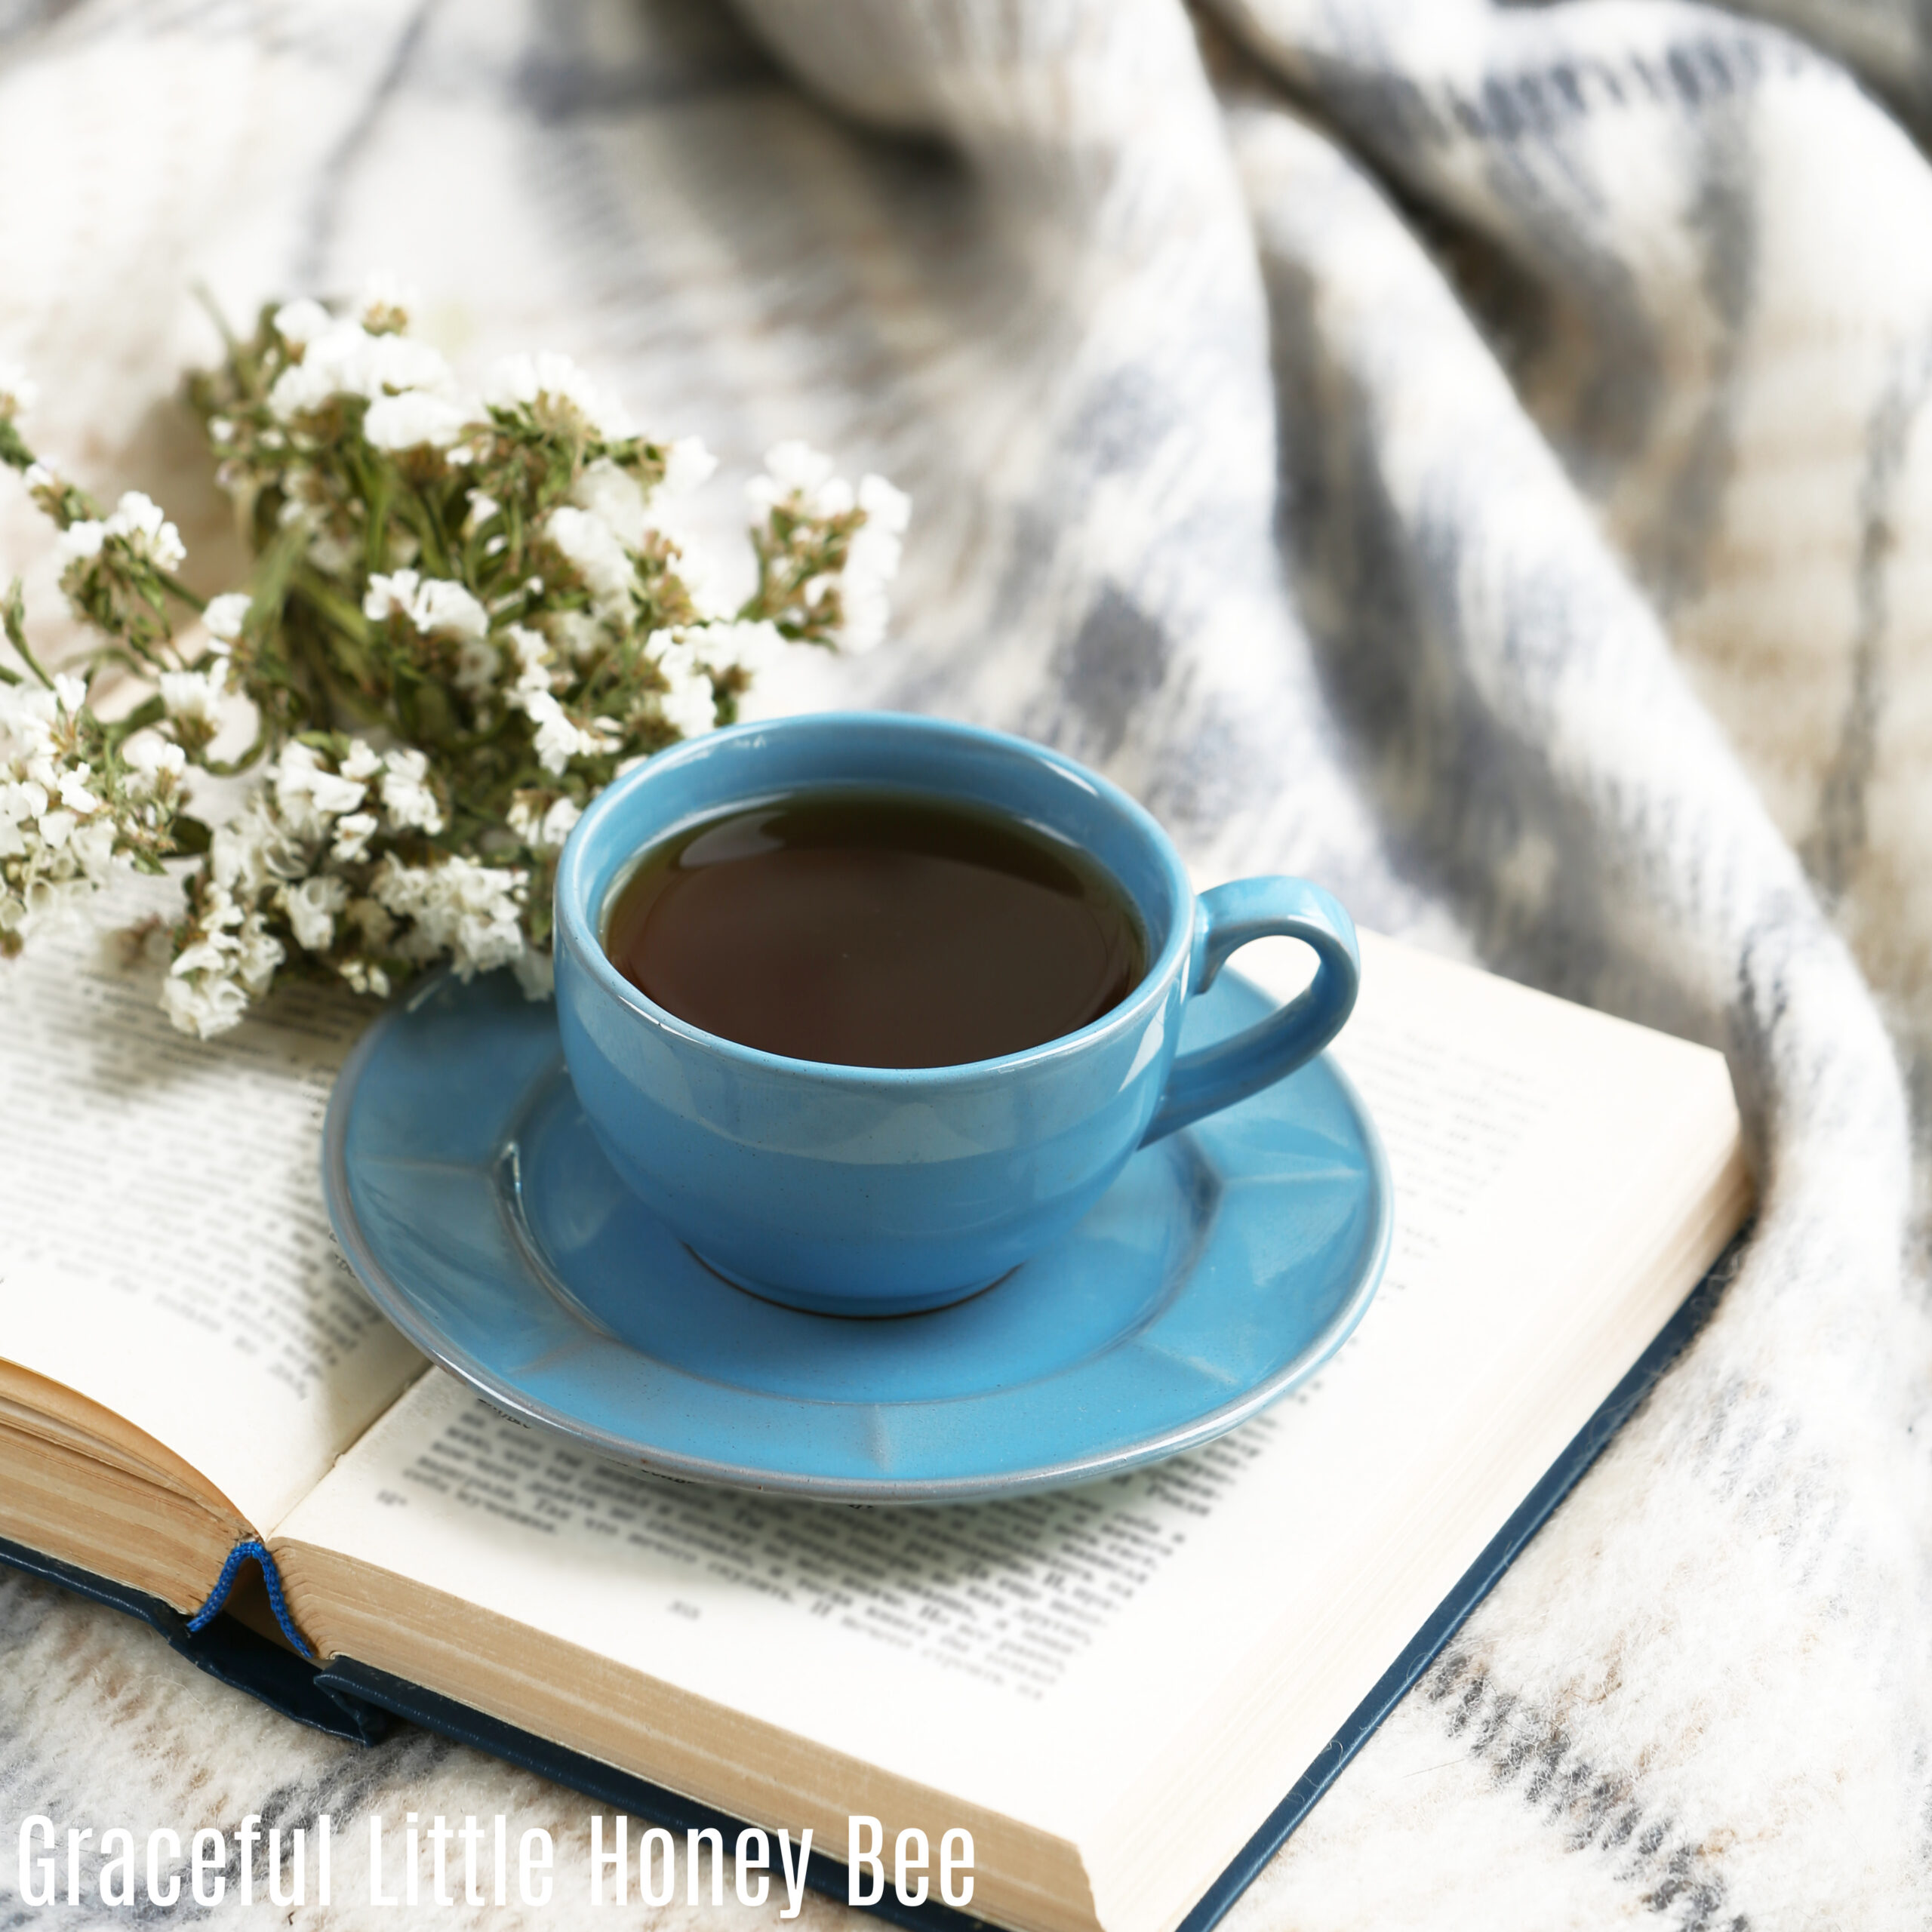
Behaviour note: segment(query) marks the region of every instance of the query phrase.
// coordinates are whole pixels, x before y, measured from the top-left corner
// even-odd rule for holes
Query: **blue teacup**
[[[1349,915],[1320,887],[1286,876],[1247,878],[1195,895],[1174,845],[1146,811],[1106,780],[1047,749],[1004,734],[913,715],[860,713],[809,715],[722,730],[663,752],[611,785],[585,813],[562,854],[556,884],[556,996],[565,1051],[575,1089],[599,1143],[627,1186],[709,1266],[755,1294],[799,1308],[839,1315],[897,1315],[940,1306],[986,1287],[1075,1225],[1137,1149],[1280,1079],[1317,1053],[1344,1024],[1356,998],[1360,962]],[[1121,1004],[1081,1029],[1021,1053],[963,1065],[904,1069],[830,1064],[780,1057],[700,1031],[652,1001],[614,968],[601,943],[608,909],[642,853],[694,821],[808,789],[836,786],[913,792],[996,809],[1091,855],[1124,891],[1143,922],[1150,966]],[[1306,942],[1319,962],[1309,989],[1245,1033],[1177,1058],[1183,1003],[1210,985],[1227,955],[1251,940],[1276,934]]]

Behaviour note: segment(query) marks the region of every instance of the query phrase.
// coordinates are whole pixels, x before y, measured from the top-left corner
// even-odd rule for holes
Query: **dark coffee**
[[[776,1054],[845,1065],[909,1068],[961,1064],[1020,1051],[1077,1030],[1118,1005],[1146,970],[1147,949],[1132,905],[1111,878],[1082,853],[997,813],[909,793],[841,789],[804,792],[709,819],[648,851],[616,897],[605,925],[605,949],[620,971],[657,1004],[703,1031]]]

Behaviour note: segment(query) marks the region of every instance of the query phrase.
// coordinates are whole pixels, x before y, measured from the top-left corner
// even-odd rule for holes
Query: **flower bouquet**
[[[802,444],[781,445],[751,487],[755,586],[728,608],[675,525],[675,506],[715,468],[701,443],[644,436],[573,362],[552,354],[506,358],[467,395],[439,352],[409,334],[405,303],[378,285],[346,315],[306,300],[270,309],[186,389],[255,561],[247,586],[203,601],[179,576],[186,555],[176,528],[145,494],[125,493],[110,512],[28,447],[18,423],[33,400],[25,380],[0,369],[0,454],[57,528],[61,589],[100,641],[78,664],[50,671],[32,647],[17,580],[0,612],[18,667],[0,664],[0,954],[17,954],[35,929],[94,894],[118,866],[180,875],[181,913],[149,929],[168,958],[162,1004],[177,1028],[205,1038],[224,1031],[288,974],[330,975],[378,996],[438,963],[463,974],[509,967],[532,997],[549,989],[551,884],[558,852],[586,804],[621,771],[670,743],[729,721],[759,672],[794,648],[869,648],[881,637],[908,503],[879,476],[850,487]]]

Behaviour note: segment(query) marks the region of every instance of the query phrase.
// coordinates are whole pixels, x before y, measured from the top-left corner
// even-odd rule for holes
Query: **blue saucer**
[[[1140,1153],[1075,1231],[978,1296],[936,1312],[855,1320],[801,1312],[761,1300],[711,1272],[625,1192],[592,1136],[563,1066],[553,1007],[525,1002],[505,974],[469,983],[435,980],[371,1026],[338,1079],[328,1113],[323,1168],[328,1211],[343,1251],[375,1302],[415,1344],[509,1414],[605,1456],[675,1476],[869,1503],[962,1499],[1086,1481],[1196,1445],[1232,1427],[1312,1374],[1358,1322],[1379,1281],[1389,1245],[1392,1199],[1386,1161],[1366,1109],[1331,1058]],[[1183,1044],[1198,1047],[1253,1022],[1275,1003],[1233,974],[1189,1004]]]

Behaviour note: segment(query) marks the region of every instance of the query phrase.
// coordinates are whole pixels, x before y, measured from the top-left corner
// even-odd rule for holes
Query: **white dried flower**
[[[177,1030],[208,1040],[238,1025],[248,1004],[248,995],[236,980],[219,974],[204,974],[192,977],[170,977],[164,984],[162,1001],[164,1011]]]
[[[414,570],[406,569],[389,574],[372,574],[361,606],[365,616],[374,623],[386,623],[394,615],[408,618],[420,577]]]
[[[766,452],[765,475],[752,478],[746,486],[746,497],[758,521],[779,504],[794,502],[808,516],[826,517],[841,514],[853,505],[850,486],[833,475],[832,459],[802,441],[794,440],[780,443]]]
[[[804,605],[823,623],[835,590],[839,622],[834,641],[854,654],[870,650],[882,640],[890,614],[885,587],[896,574],[900,561],[900,540],[909,515],[909,500],[881,476],[865,475],[857,491],[832,473],[829,459],[799,442],[777,445],[766,454],[766,473],[746,485],[755,521],[761,521],[780,506],[808,520],[825,521],[844,517],[856,508],[863,518],[848,540],[844,560],[837,575],[814,577],[801,588]]]
[[[454,682],[456,689],[475,704],[481,704],[491,694],[500,672],[500,657],[496,646],[486,638],[466,638],[460,648]]]
[[[60,532],[55,543],[55,558],[62,574],[73,563],[89,561],[100,555],[106,531],[103,522],[94,520],[77,520]]]
[[[226,980],[232,948],[228,936],[217,928],[186,946],[174,961],[170,972],[191,986],[197,983],[198,976],[206,976],[211,980]]]
[[[647,488],[638,479],[630,423],[613,398],[565,356],[513,357],[491,370],[485,404],[466,398],[441,355],[402,334],[412,297],[378,277],[346,316],[306,301],[276,311],[266,344],[272,384],[264,404],[246,349],[211,380],[224,406],[208,423],[222,484],[240,503],[277,502],[285,551],[333,598],[350,595],[383,633],[373,664],[337,621],[300,640],[319,654],[315,691],[359,694],[368,737],[289,734],[294,671],[279,652],[236,648],[252,632],[272,640],[281,613],[238,589],[211,600],[192,648],[175,648],[154,581],[184,561],[180,531],[138,491],[62,534],[63,583],[131,657],[171,663],[148,684],[162,721],[122,740],[89,710],[85,683],[0,689],[0,943],[77,903],[103,881],[118,854],[145,864],[165,857],[192,771],[221,769],[207,750],[236,699],[253,705],[267,741],[263,776],[213,838],[173,936],[165,1004],[174,1023],[204,1036],[232,1027],[290,954],[321,958],[358,990],[383,995],[405,970],[447,960],[462,975],[507,964],[533,996],[551,986],[548,949],[534,944],[528,874],[483,859],[511,833],[548,872],[577,824],[590,771],[635,764],[664,735],[709,731],[720,697],[789,659],[777,623],[862,644],[881,631],[905,500],[870,478],[856,492],[806,445],[777,445],[753,497],[788,522],[750,607],[775,622],[729,617],[736,589],[672,524],[676,504],[715,471],[715,460],[694,437],[661,445],[662,475]],[[490,728],[417,746],[411,685],[441,678],[466,701],[466,717]],[[413,475],[426,462],[445,475],[438,489],[396,501],[355,450],[395,452]],[[644,580],[663,573],[663,608],[703,614],[633,650]],[[448,798],[478,806],[472,848],[443,854]],[[30,463],[28,485],[57,521],[74,498],[48,465]],[[0,431],[31,397],[11,368],[0,371]],[[521,710],[528,724],[505,739],[500,706]],[[801,589],[829,549],[840,566]],[[554,497],[558,475],[574,476],[568,502]]]
[[[851,539],[839,582],[842,620],[838,639],[842,648],[857,655],[871,651],[884,638],[890,616],[887,586],[897,574],[901,558],[901,537],[909,520],[909,499],[880,475],[869,474],[861,480],[857,503],[866,518]]]
[[[258,789],[240,814],[214,829],[211,846],[210,874],[215,885],[223,891],[256,894],[275,878],[300,868],[299,855],[293,868],[276,862],[283,859],[285,833],[274,817],[263,792]]]
[[[391,272],[380,269],[371,272],[365,280],[355,306],[355,318],[366,330],[398,331],[407,328],[411,315],[420,305],[418,292]]]
[[[205,1038],[228,1029],[240,1020],[250,996],[265,992],[285,954],[280,943],[267,931],[261,910],[236,899],[230,888],[217,881],[205,885],[184,934],[186,943],[174,961],[162,1002],[171,1020],[179,1029]]]
[[[711,624],[669,635],[673,641],[688,644],[695,657],[715,673],[739,670],[755,678],[772,668],[790,648],[775,625],[766,619]],[[660,636],[668,635],[657,632],[647,647],[648,655]]]
[[[453,373],[444,358],[428,345],[400,334],[371,335],[355,323],[337,321],[309,340],[300,361],[283,371],[270,390],[269,402],[276,415],[285,421],[322,409],[337,397],[360,397],[373,403],[386,396],[420,391],[454,398],[456,386]]]
[[[543,850],[560,850],[582,816],[581,809],[568,797],[558,798],[546,813],[538,832],[537,844]]]
[[[566,715],[554,697],[547,692],[530,694],[524,700],[524,708],[536,727],[533,744],[540,764],[553,774],[561,774],[581,747],[582,735]]]
[[[867,521],[863,530],[897,540],[902,537],[910,521],[911,499],[883,476],[868,472],[862,478],[857,495],[858,506],[866,513]]]
[[[68,921],[108,879],[122,823],[88,761],[78,755],[72,729],[86,694],[81,680],[63,674],[53,691],[37,686],[0,686],[0,932],[16,940],[40,928]]]
[[[593,609],[607,621],[622,622],[629,617],[636,565],[620,540],[600,516],[565,505],[552,512],[544,527],[549,539],[572,565],[590,595]]]
[[[540,814],[526,796],[519,794],[512,801],[504,818],[506,828],[520,841],[527,844],[534,844],[540,823]]]
[[[359,811],[345,815],[337,821],[331,855],[339,862],[346,863],[360,863],[367,857],[368,843],[379,826],[377,817],[371,812]]]
[[[380,998],[386,997],[392,988],[387,973],[380,966],[359,958],[352,958],[343,962],[340,969],[343,977],[355,991]]]
[[[571,662],[582,666],[607,648],[611,639],[605,627],[595,617],[582,610],[571,610],[555,614],[549,619],[549,634],[555,645]]]
[[[645,495],[634,477],[609,459],[605,457],[585,467],[572,491],[571,502],[605,525],[615,539],[628,550],[635,551],[643,542],[646,512]]]
[[[692,639],[694,635],[704,635],[712,627],[707,626],[697,632],[683,627],[654,631],[646,641],[642,655],[668,678],[688,678],[694,673],[699,660]]]
[[[62,848],[76,823],[75,814],[69,811],[57,808],[43,811],[39,818],[38,828],[41,840],[50,851],[58,851]]]
[[[349,899],[349,888],[343,880],[330,875],[313,875],[296,884],[284,887],[277,896],[297,943],[310,952],[327,952],[334,943],[335,915],[342,911]]]
[[[102,801],[89,787],[86,780],[91,776],[91,767],[82,761],[60,774],[59,794],[63,807],[80,817],[86,817],[100,810]]]
[[[399,829],[415,827],[432,836],[443,829],[444,820],[440,805],[427,781],[428,759],[423,752],[405,748],[387,754],[380,789],[382,801],[392,825]]]
[[[465,857],[454,856],[428,866],[409,866],[390,857],[384,860],[371,884],[371,893],[386,912],[413,928],[397,943],[405,956],[429,959],[446,953],[461,978],[514,962],[526,949],[520,921],[525,875],[520,870],[489,866]]]
[[[312,836],[320,836],[320,828],[312,826],[310,813],[327,817],[354,811],[364,802],[365,785],[324,766],[318,753],[298,740],[291,740],[284,745],[277,761],[274,783],[277,804],[285,815]]]
[[[699,663],[699,646],[692,640],[710,635],[708,629],[696,632],[657,631],[647,642],[645,654],[664,676],[668,688],[659,701],[663,715],[684,738],[695,737],[715,728],[715,696],[711,683]]]
[[[0,780],[0,856],[11,856],[21,851],[20,827],[36,820],[48,807],[48,796],[45,789],[32,781],[13,778]]]
[[[503,635],[510,645],[518,669],[518,683],[520,688],[546,689],[550,688],[552,653],[549,641],[541,634],[521,625],[511,625]]]
[[[272,321],[275,331],[290,347],[300,350],[335,326],[334,319],[318,302],[305,297],[284,305],[277,310]]]
[[[520,798],[512,807],[506,817],[509,829],[534,851],[543,854],[559,851],[582,815],[580,808],[568,796],[555,799],[540,814],[529,801]]]
[[[365,615],[374,622],[387,622],[391,617],[401,615],[421,635],[481,638],[488,633],[489,619],[483,605],[466,587],[451,580],[423,579],[414,570],[405,569],[389,574],[373,574],[362,604]]]
[[[469,422],[469,413],[460,405],[441,396],[420,391],[382,397],[371,404],[364,420],[364,434],[374,447],[397,452],[422,448],[448,449],[462,434]]]
[[[358,392],[375,401],[383,395],[414,391],[454,395],[456,387],[454,373],[441,354],[426,343],[398,335],[366,336],[352,352],[352,367],[361,384]]]
[[[133,555],[151,562],[159,571],[171,572],[179,568],[187,555],[174,524],[167,520],[161,508],[143,492],[131,491],[122,494],[116,508],[101,528],[105,538],[119,538]]]
[[[652,494],[653,501],[680,500],[691,494],[710,478],[718,468],[718,460],[699,437],[690,436],[676,439],[667,448],[664,476]]]
[[[598,755],[614,749],[614,740],[597,731],[578,726],[565,712],[555,696],[547,691],[518,693],[517,700],[534,724],[534,745],[540,764],[552,775],[561,775],[574,757]]]
[[[247,592],[232,592],[220,595],[210,600],[203,614],[203,624],[214,647],[224,649],[239,640],[251,607],[251,598]]]
[[[122,745],[120,753],[138,790],[145,796],[179,783],[185,771],[186,760],[183,747],[153,730],[146,728],[131,735]]]
[[[660,701],[664,718],[685,738],[694,738],[714,729],[716,723],[715,696],[709,681],[700,676],[688,680],[674,681]]]
[[[268,930],[262,914],[257,910],[245,918],[237,937],[235,971],[245,988],[253,995],[266,992],[275,971],[285,957],[282,946]]]
[[[564,426],[582,426],[605,441],[622,441],[633,435],[632,423],[620,404],[608,395],[568,356],[546,351],[537,355],[518,354],[501,358],[486,372],[481,392],[487,407],[507,412],[527,409],[540,422],[558,421]]]
[[[451,580],[429,579],[422,582],[410,614],[418,630],[424,635],[460,639],[481,639],[488,633],[489,619],[483,605],[466,587]]]
[[[54,694],[34,688],[0,686],[0,721],[11,740],[14,761],[29,781],[48,789],[58,788],[55,764],[61,753],[58,723],[61,710]]]
[[[219,710],[229,668],[226,660],[218,660],[205,672],[180,670],[162,672],[158,678],[160,697],[165,714],[175,721],[214,729],[219,723]]]
[[[113,854],[117,829],[111,818],[103,815],[85,821],[69,836],[69,848],[88,881],[97,887],[104,882]]]
[[[348,752],[340,761],[339,768],[343,777],[365,781],[382,770],[383,758],[365,740],[353,740]]]

